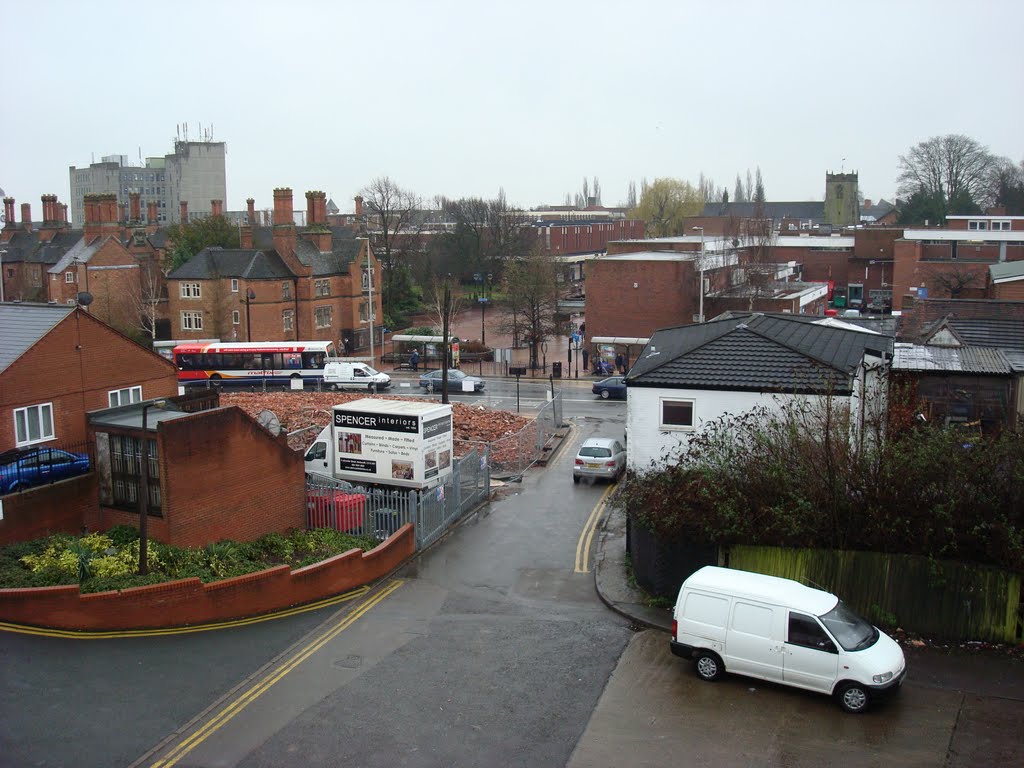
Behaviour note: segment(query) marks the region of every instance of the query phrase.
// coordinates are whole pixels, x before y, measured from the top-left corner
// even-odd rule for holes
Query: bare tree
[[[151,341],[156,341],[156,321],[161,316],[160,307],[165,299],[164,291],[165,289],[164,274],[153,257],[138,257],[139,271],[139,282],[137,286],[133,285],[125,300],[131,304],[134,316],[138,318],[138,330],[150,337]]]
[[[635,181],[630,181],[628,186],[626,207],[631,210],[636,208],[638,201]]]
[[[557,304],[558,298],[557,265],[553,256],[542,245],[536,244],[525,257],[510,264],[505,275],[505,284],[508,312],[502,326],[511,325],[515,331],[521,332],[530,347],[531,366],[536,368],[541,345],[546,339],[558,332],[557,321]]]
[[[746,201],[743,183],[739,174],[737,174],[735,182],[733,197],[733,202],[742,202]]]
[[[374,254],[381,263],[384,273],[383,297],[385,306],[385,314],[398,297],[394,294],[400,279],[399,271],[407,272],[409,267],[407,255],[418,248],[420,229],[417,214],[422,205],[421,198],[411,191],[403,188],[386,176],[374,180],[360,191],[368,216],[367,228],[371,235]]]
[[[951,263],[945,265],[932,267],[926,271],[928,282],[936,289],[953,299],[959,298],[962,294],[975,288],[982,287],[982,273],[972,270],[964,264],[958,263]]]
[[[930,194],[940,194],[946,203],[966,197],[981,207],[989,205],[993,198],[992,180],[999,161],[986,148],[973,139],[964,135],[950,134],[945,136],[938,136],[919,143],[899,158],[898,192],[907,198],[920,191]]]

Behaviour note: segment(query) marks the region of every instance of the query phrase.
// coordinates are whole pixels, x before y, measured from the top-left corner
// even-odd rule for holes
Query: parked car
[[[0,454],[0,493],[5,494],[83,474],[89,471],[89,459],[87,455],[49,447],[31,447],[10,450]]]
[[[587,478],[604,479],[613,481],[617,480],[624,474],[626,465],[626,452],[623,443],[615,439],[605,438],[588,438],[582,443],[574,460],[573,473],[573,482],[578,484],[581,478]]]
[[[592,386],[592,392],[604,399],[627,399],[627,388],[623,376],[612,376],[597,382]]]
[[[834,595],[787,579],[734,569],[706,566],[689,576],[681,587],[674,610],[670,648],[674,655],[693,660],[698,676],[707,681],[717,681],[726,671],[832,695],[847,713],[862,713],[872,699],[879,699],[898,690],[906,677],[906,661],[897,642],[855,613]]]
[[[484,389],[485,381],[477,377],[470,376],[457,369],[448,369],[448,381],[449,391],[463,391],[466,383],[472,385],[473,391],[478,392]],[[428,391],[439,391],[442,386],[442,370],[438,369],[421,374],[418,385]]]

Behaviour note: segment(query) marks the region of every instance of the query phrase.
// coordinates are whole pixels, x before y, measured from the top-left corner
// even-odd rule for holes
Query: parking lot
[[[697,678],[690,663],[670,655],[667,632],[649,629],[635,635],[618,665],[569,764],[574,768],[598,766],[788,766],[991,766],[1024,764],[1024,739],[1021,735],[1024,702],[933,687],[913,680],[913,670],[898,696],[861,715],[847,715],[828,697],[733,675],[714,684]]]

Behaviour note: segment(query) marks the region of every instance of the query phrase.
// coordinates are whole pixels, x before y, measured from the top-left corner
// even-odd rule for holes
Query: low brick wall
[[[65,630],[114,630],[175,627],[211,623],[263,614],[314,601],[367,584],[388,574],[415,553],[414,526],[407,524],[379,546],[368,552],[353,550],[295,571],[283,565],[260,572],[206,584],[194,578],[125,590],[81,595],[77,585],[52,587],[0,590],[0,621]]]

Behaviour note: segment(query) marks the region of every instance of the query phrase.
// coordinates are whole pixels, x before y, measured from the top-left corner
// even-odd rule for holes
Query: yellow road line
[[[151,768],[170,768],[272,687],[298,666],[370,610],[405,583],[400,580],[395,580],[385,587],[380,592],[343,619],[338,625],[299,651],[273,674],[257,683],[214,716],[188,738],[181,742],[164,757],[151,764]]]
[[[590,514],[577,543],[574,573],[589,573],[589,554],[597,523],[610,495],[618,485],[612,482],[602,495],[599,501]]]
[[[0,631],[41,636],[85,640],[173,635],[195,633],[250,625],[300,614],[352,600],[365,595],[369,590],[370,586],[363,586],[345,593],[312,603],[264,615],[222,622],[191,626],[156,629],[101,631],[80,631],[40,628],[4,622],[0,622]]]

